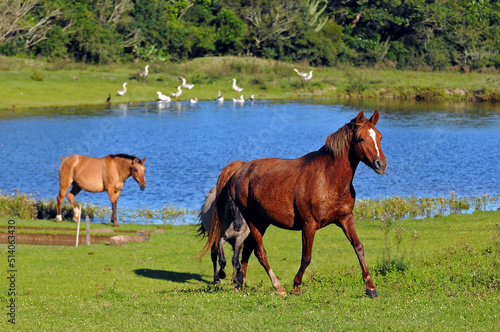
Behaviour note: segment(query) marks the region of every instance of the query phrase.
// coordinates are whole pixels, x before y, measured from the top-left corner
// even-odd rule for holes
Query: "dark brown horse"
[[[372,117],[368,120],[364,117],[364,112],[360,112],[357,117],[326,138],[325,146],[298,159],[282,159],[270,158],[253,160],[241,166],[232,164],[226,166],[219,177],[217,187],[217,197],[229,194],[241,212],[248,224],[251,232],[245,241],[242,257],[242,270],[241,283],[245,282],[249,257],[254,250],[259,261],[267,272],[278,294],[284,294],[285,290],[269,265],[262,239],[266,230],[271,224],[285,229],[302,231],[302,256],[301,265],[294,279],[294,293],[299,295],[304,272],[311,260],[311,255],[315,232],[319,229],[333,223],[341,228],[352,245],[360,263],[367,295],[372,296],[378,295],[367,266],[363,247],[356,233],[352,211],[355,203],[355,192],[352,181],[360,160],[379,174],[386,173],[388,163],[381,149],[381,133],[374,127],[379,119],[379,112],[375,111]],[[213,215],[212,230],[217,229],[216,224],[220,223],[220,212]],[[211,232],[205,250],[215,243],[216,234]],[[218,201],[217,208],[220,211],[223,203]]]
[[[142,191],[146,188],[144,159],[141,160],[136,157],[124,154],[109,155],[101,159],[78,155],[73,155],[63,158],[59,170],[60,191],[57,197],[57,220],[62,222],[61,209],[61,205],[65,195],[72,184],[72,190],[66,195],[73,208],[74,212],[74,220],[76,221],[81,212],[75,205],[74,198],[82,189],[89,192],[100,192],[107,191],[110,200],[112,205],[112,211],[111,220],[115,226],[118,226],[116,214],[116,205],[126,179],[131,176],[137,181]]]

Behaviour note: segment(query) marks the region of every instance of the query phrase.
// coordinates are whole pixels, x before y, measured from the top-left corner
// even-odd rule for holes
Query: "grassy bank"
[[[494,331],[499,324],[500,286],[500,212],[477,212],[471,215],[456,215],[418,220],[394,221],[386,228],[380,222],[357,221],[357,231],[364,245],[368,263],[380,296],[374,299],[364,297],[360,269],[353,250],[340,229],[330,226],[318,232],[315,240],[312,263],[306,272],[302,296],[276,296],[264,271],[253,256],[250,261],[247,288],[235,294],[227,280],[217,287],[210,284],[212,274],[209,256],[199,261],[194,258],[205,242],[195,236],[195,226],[169,226],[165,233],[152,236],[150,242],[132,243],[122,247],[111,247],[104,244],[75,247],[16,245],[16,326],[9,325],[5,315],[0,323],[1,330],[175,330],[198,330],[202,331],[225,330],[318,330],[377,330]],[[270,227],[264,238],[270,263],[286,289],[291,290],[293,278],[300,264],[300,233]],[[8,280],[2,277],[0,298],[6,311]],[[45,223],[50,228],[51,222],[17,219],[16,226]],[[7,261],[8,247],[2,244],[1,254]],[[1,225],[6,227],[8,218],[0,218]],[[128,224],[127,228],[144,227]],[[69,227],[75,223],[62,223]]]
[[[474,197],[461,197],[452,191],[449,198],[444,197],[432,198],[398,197],[400,196],[375,199],[357,199],[353,212],[356,219],[369,220],[387,220],[417,217],[429,217],[439,215],[466,213],[480,210],[485,211],[494,209],[500,201],[500,195],[489,196],[485,195]],[[14,192],[9,194],[0,192],[0,217],[9,216],[25,219],[55,219],[57,214],[55,199],[36,199],[30,195],[24,193]],[[159,222],[165,224],[178,224],[184,215],[195,215],[198,211],[189,210],[169,205],[159,209],[146,208],[134,210],[121,207],[117,210],[119,221],[126,220],[140,223]],[[77,206],[82,206],[82,218],[88,216],[93,221],[109,220],[111,215],[110,208],[87,203],[81,204],[76,200]],[[64,202],[61,208],[61,212],[63,219],[72,221],[74,212],[68,203]]]
[[[16,58],[0,57],[0,109],[54,107],[81,105],[105,105],[107,96],[111,94],[111,103],[152,101],[157,99],[156,91],[162,91],[165,95],[175,91],[180,82],[176,79],[181,75],[196,86],[191,90],[185,90],[179,99],[186,100],[196,97],[200,100],[214,100],[219,89],[228,101],[240,95],[231,89],[232,78],[236,78],[246,98],[253,94],[260,99],[290,99],[339,97],[366,98],[392,98],[438,100],[477,100],[500,101],[500,75],[496,73],[423,72],[365,68],[311,68],[302,64],[294,64],[254,58],[226,57],[206,57],[180,64],[172,63],[153,63],[150,67],[150,74],[146,80],[141,80],[138,74],[144,69],[142,64],[96,66],[62,62],[50,63]],[[314,70],[312,81],[306,82],[293,72],[293,67],[303,71]],[[128,93],[121,98],[115,91],[121,89],[123,82],[128,82]]]

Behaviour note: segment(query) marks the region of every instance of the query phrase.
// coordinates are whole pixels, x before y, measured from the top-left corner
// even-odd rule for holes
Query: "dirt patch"
[[[74,235],[64,234],[38,234],[20,233],[16,233],[16,244],[24,244],[47,245],[54,245],[71,246],[75,246],[76,242],[76,231]],[[106,242],[110,242],[109,241],[112,235],[91,235],[90,240],[91,244]],[[0,243],[8,243],[8,233],[0,233]],[[79,245],[86,245],[86,234],[80,234],[79,239]]]

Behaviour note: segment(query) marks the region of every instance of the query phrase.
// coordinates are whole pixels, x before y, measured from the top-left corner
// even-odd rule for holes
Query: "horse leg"
[[[224,252],[224,248],[225,238],[223,237],[221,237],[219,241],[218,250],[219,261],[220,269],[218,273],[218,274],[221,279],[225,279],[226,278],[226,274],[224,270],[224,269],[226,265],[226,261]]]
[[[354,220],[354,216],[351,214],[344,218],[339,221],[340,226],[353,247],[356,254],[358,258],[362,271],[362,276],[366,287],[365,292],[368,296],[373,297],[377,297],[378,295],[376,288],[373,282],[366,263],[363,246],[360,241],[358,237],[355,229]]]
[[[212,247],[211,254],[211,258],[213,263],[214,275],[214,279],[213,283],[215,284],[220,283],[220,279],[217,270],[217,259],[218,253],[215,249],[215,243]]]
[[[244,241],[243,249],[242,251],[241,268],[240,272],[236,275],[236,279],[235,280],[238,285],[237,288],[244,286],[244,285],[246,281],[246,277],[248,262],[251,255],[255,248],[255,241],[251,233]]]
[[[74,200],[75,196],[83,189],[80,187],[75,183],[73,183],[73,186],[71,190],[67,195],[67,197],[69,201],[72,206],[74,211],[74,215],[73,220],[77,222],[81,212],[76,206],[76,204]]]
[[[73,181],[70,175],[66,174],[65,173],[60,171],[59,174],[60,189],[59,193],[57,197],[57,213],[56,218],[57,222],[62,222],[62,216],[61,209],[62,203],[66,194],[68,190],[71,186]]]
[[[61,183],[60,187],[60,191],[57,197],[57,213],[56,218],[57,222],[61,222],[63,221],[62,218],[61,209],[62,203],[64,199],[66,193],[70,186],[71,185],[65,186],[64,187]]]
[[[263,266],[271,280],[272,284],[276,291],[278,295],[285,295],[285,290],[269,265],[267,258],[267,254],[263,244],[262,238],[268,226],[265,226],[260,230],[253,225],[249,223],[250,229],[252,235],[255,240],[255,253],[261,265]]]
[[[301,294],[301,290],[300,285],[301,287],[303,275],[306,269],[309,265],[311,261],[312,250],[316,229],[314,226],[308,226],[311,224],[304,224],[302,232],[302,254],[301,265],[297,274],[294,279],[294,286],[293,293],[297,295]]]
[[[116,209],[117,209],[117,201],[121,192],[122,191],[117,191],[113,189],[108,189],[108,195],[112,206],[112,210],[111,221],[113,224],[113,226],[117,227],[118,226]]]
[[[233,272],[232,284],[236,286],[237,284],[236,280],[238,275],[239,275],[241,270],[241,266],[239,258],[240,253],[242,249],[245,238],[245,234],[240,234],[236,239],[235,244],[233,249],[234,253],[232,258]]]

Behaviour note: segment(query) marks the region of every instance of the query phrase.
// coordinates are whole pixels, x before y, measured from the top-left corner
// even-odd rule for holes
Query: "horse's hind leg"
[[[223,237],[221,237],[219,243],[218,249],[219,261],[220,269],[218,273],[218,275],[221,279],[225,279],[226,278],[226,274],[224,270],[224,269],[226,265],[226,261],[225,257],[224,248],[225,238]]]
[[[217,270],[217,261],[218,253],[215,249],[215,243],[212,247],[211,254],[211,258],[213,263],[214,275],[214,279],[213,283],[215,284],[220,283],[220,279]]]
[[[71,190],[67,195],[67,197],[69,201],[72,206],[74,211],[74,215],[73,220],[77,222],[81,212],[78,207],[77,209],[74,199],[74,197],[83,189],[75,183],[73,183],[73,186]]]
[[[233,271],[233,275],[232,282],[234,286],[238,285],[237,281],[238,277],[241,281],[243,279],[242,276],[238,276],[242,273],[241,268],[239,257],[241,251],[245,240],[245,234],[240,234],[236,239],[234,247],[234,253],[232,259]]]
[[[62,222],[61,206],[67,191],[70,188],[73,181],[71,177],[67,175],[63,174],[60,170],[59,175],[60,189],[59,193],[57,197],[57,214],[56,219],[58,222]]]
[[[273,286],[279,295],[284,295],[285,291],[280,282],[269,265],[267,258],[267,254],[263,244],[262,238],[266,230],[269,225],[262,226],[261,229],[256,228],[253,224],[249,223],[250,230],[253,237],[255,241],[255,253],[261,265],[263,266],[271,280]]]

